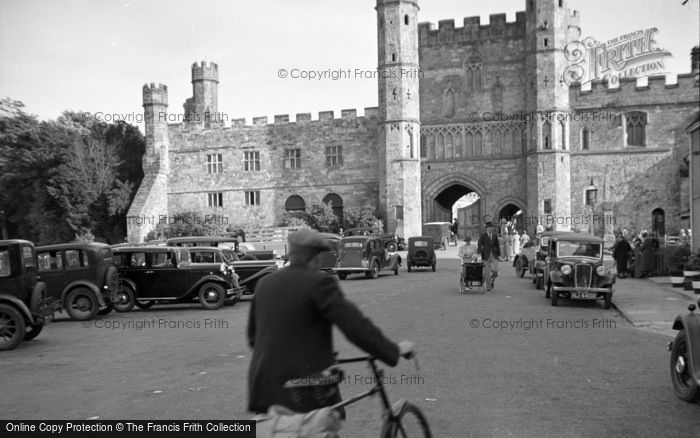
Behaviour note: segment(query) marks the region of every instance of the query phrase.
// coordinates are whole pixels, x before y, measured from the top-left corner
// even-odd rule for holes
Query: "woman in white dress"
[[[520,252],[520,236],[517,230],[513,232],[512,239],[512,256],[511,260],[515,258]]]

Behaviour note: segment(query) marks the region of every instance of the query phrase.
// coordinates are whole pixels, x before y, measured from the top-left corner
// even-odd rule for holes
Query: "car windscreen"
[[[584,242],[562,241],[557,242],[557,257],[563,257],[576,256],[585,257],[600,258],[602,254],[602,244],[595,242]]]
[[[413,243],[415,247],[427,247],[429,246],[427,241],[414,241]]]

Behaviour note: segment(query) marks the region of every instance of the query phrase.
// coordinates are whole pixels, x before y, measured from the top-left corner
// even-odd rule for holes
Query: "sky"
[[[377,106],[377,80],[360,78],[332,80],[279,78],[279,70],[375,69],[377,64],[375,0],[245,0],[147,0],[0,0],[0,97],[23,101],[26,111],[43,119],[55,119],[65,110],[128,116],[143,113],[141,87],[147,82],[165,83],[169,90],[169,113],[182,114],[184,100],[192,95],[190,64],[203,60],[216,62],[219,66],[219,111],[231,118],[245,118],[250,124],[253,117],[266,116],[272,122],[274,115],[308,113],[316,120],[320,111],[332,110],[340,118],[340,110],[356,108],[360,116],[366,107]],[[677,74],[690,72],[690,48],[698,43],[700,28],[699,0],[652,0],[567,0],[569,8],[579,10],[582,34],[603,41],[641,29],[659,28],[655,38],[658,46],[671,52],[673,56],[666,59],[667,71]],[[453,18],[457,27],[462,27],[463,17],[480,16],[482,25],[489,23],[489,14],[506,13],[508,21],[515,21],[515,11],[525,11],[525,0],[476,1],[472,0],[420,0],[419,22],[435,22]]]

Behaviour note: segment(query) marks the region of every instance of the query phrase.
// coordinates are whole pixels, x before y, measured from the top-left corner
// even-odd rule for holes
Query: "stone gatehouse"
[[[669,85],[663,76],[651,76],[643,87],[634,79],[622,79],[615,89],[595,80],[588,91],[562,80],[566,69],[565,46],[581,37],[578,12],[568,9],[566,0],[528,0],[514,22],[507,22],[504,14],[491,14],[489,25],[481,25],[479,17],[466,17],[461,28],[451,20],[418,24],[417,0],[377,0],[379,65],[377,107],[365,108],[360,116],[355,109],[321,112],[315,117],[308,113],[257,118],[223,121],[218,119],[218,64],[205,62],[192,64],[193,96],[184,103],[185,122],[169,125],[167,86],[151,84],[143,87],[147,150],[144,160],[145,177],[128,215],[139,217],[159,217],[190,209],[226,219],[231,223],[260,227],[278,225],[283,211],[305,209],[329,201],[340,216],[346,207],[374,205],[390,231],[406,236],[421,234],[422,222],[451,220],[454,201],[473,191],[481,198],[471,215],[475,229],[488,220],[520,214],[520,225],[532,232],[539,221],[559,229],[577,228],[602,234],[621,228],[655,230],[663,235],[687,227],[687,154],[689,139],[684,130],[698,110],[700,69],[697,48],[693,49],[690,72]],[[129,225],[129,239],[140,242],[154,224],[148,220],[145,226]]]

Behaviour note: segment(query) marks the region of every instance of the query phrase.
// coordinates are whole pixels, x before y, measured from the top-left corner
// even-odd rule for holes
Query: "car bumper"
[[[367,268],[356,267],[358,268],[343,267],[345,268],[333,268],[332,271],[335,272],[340,272],[351,273],[356,272],[354,273],[361,272],[367,272],[370,270]]]
[[[552,286],[552,290],[556,292],[571,292],[575,293],[582,294],[592,293],[597,295],[599,293],[607,293],[612,294],[613,290],[609,288],[602,288],[594,287],[590,288],[580,287],[555,286]]]
[[[238,287],[234,288],[228,289],[226,291],[226,299],[237,298],[235,299],[240,299],[243,294],[242,288]]]

